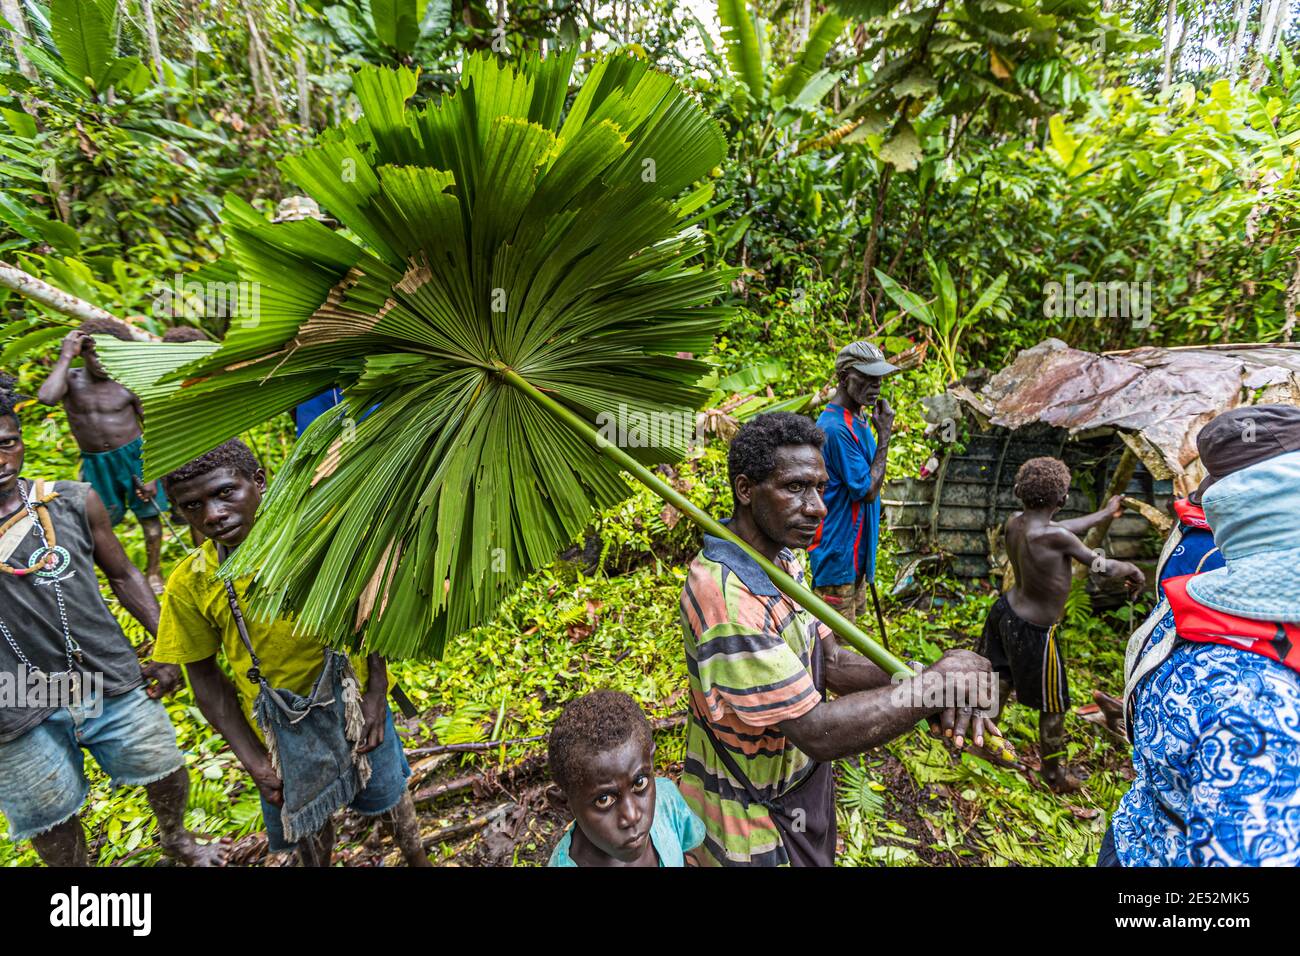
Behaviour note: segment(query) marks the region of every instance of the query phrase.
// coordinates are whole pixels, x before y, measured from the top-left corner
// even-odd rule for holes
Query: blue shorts
[[[406,782],[412,772],[406,759],[402,743],[397,733],[391,710],[386,704],[386,718],[384,738],[379,747],[369,753],[371,776],[367,785],[347,806],[365,816],[372,816],[384,813],[394,808],[408,789]],[[294,849],[296,845],[285,840],[279,808],[272,805],[262,798],[261,803],[269,851],[282,852]]]
[[[90,788],[84,771],[84,750],[88,750],[116,787],[147,784],[162,779],[185,765],[177,745],[175,731],[161,702],[149,698],[143,686],[123,694],[103,699],[101,714],[90,716],[101,707],[98,696],[89,696],[77,706],[61,708],[20,737],[0,745],[0,808],[9,824],[8,839],[16,842],[39,835],[73,817],[81,809]]]

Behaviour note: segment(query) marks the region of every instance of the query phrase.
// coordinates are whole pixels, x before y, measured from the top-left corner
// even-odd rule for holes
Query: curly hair
[[[1014,484],[1014,493],[1028,509],[1055,506],[1068,493],[1071,477],[1069,469],[1061,460],[1051,457],[1038,457],[1026,461],[1017,472]]]
[[[174,326],[167,329],[162,336],[162,341],[166,343],[180,343],[202,341],[210,341],[209,336],[200,329],[190,326]]]
[[[8,417],[12,419],[21,433],[22,426],[21,421],[17,413],[17,406],[24,400],[24,396],[19,395],[16,390],[17,386],[16,378],[4,373],[0,373],[0,418]]]
[[[728,453],[729,481],[734,489],[736,479],[741,475],[747,476],[752,482],[761,483],[767,479],[776,467],[776,449],[782,446],[811,445],[819,449],[824,445],[826,435],[809,419],[795,413],[775,412],[757,416],[742,425],[732,440]]]
[[[89,318],[82,322],[78,329],[92,335],[105,334],[110,335],[120,340],[129,342],[135,341],[128,327],[123,323],[117,320],[109,318]]]
[[[626,693],[610,690],[598,690],[571,701],[564,708],[548,736],[548,763],[553,780],[563,790],[568,791],[585,780],[591,758],[621,745],[634,737],[648,745],[654,744],[651,727],[639,705]]]
[[[174,485],[205,475],[219,468],[229,467],[242,476],[251,479],[261,467],[253,453],[246,444],[237,439],[231,439],[170,473],[163,478],[164,490],[170,493]]]

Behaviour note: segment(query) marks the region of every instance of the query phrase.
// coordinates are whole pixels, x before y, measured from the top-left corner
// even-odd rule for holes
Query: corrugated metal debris
[[[961,384],[948,392],[976,412],[983,422],[1015,430],[1034,421],[1062,428],[1071,436],[1100,429],[1115,429],[1156,479],[1173,479],[1176,492],[1185,495],[1202,477],[1194,441],[1201,427],[1218,413],[1240,405],[1274,402],[1300,405],[1300,346],[1270,345],[1235,345],[1167,348],[1148,347],[1099,355],[1077,350],[1054,338],[1019,353],[1016,358],[976,392]]]

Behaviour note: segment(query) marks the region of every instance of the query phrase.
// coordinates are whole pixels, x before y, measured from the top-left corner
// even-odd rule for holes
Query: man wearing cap
[[[1300,521],[1300,408],[1274,405],[1237,408],[1218,417],[1203,429],[1197,443],[1209,475],[1197,490],[1224,567],[1164,579],[1165,597],[1130,640],[1126,660],[1125,706],[1136,774],[1132,788],[1123,796],[1102,845],[1098,866],[1300,865]]]
[[[883,377],[899,369],[886,361],[880,349],[866,341],[856,341],[840,350],[835,363],[838,387],[816,424],[827,435],[823,453],[828,479],[823,497],[827,512],[808,551],[816,591],[845,617],[854,622],[866,611],[867,581],[874,581],[880,517],[880,490],[883,483],[895,412],[880,394]],[[875,435],[863,416],[863,410],[869,410]]]

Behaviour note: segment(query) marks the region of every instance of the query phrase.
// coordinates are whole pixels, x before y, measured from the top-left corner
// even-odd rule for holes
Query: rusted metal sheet
[[[1254,399],[1251,393],[1262,388],[1261,400],[1300,404],[1300,350],[1277,346],[1174,348],[1145,347],[1120,353],[1096,354],[1073,349],[1058,339],[1048,339],[1018,354],[1011,364],[996,374],[977,394],[959,386],[950,392],[993,424],[1014,430],[1036,421],[1065,429],[1072,435],[1099,428],[1117,428],[1156,477],[1174,477],[1181,492],[1200,478],[1199,466],[1189,468],[1196,460],[1195,438],[1201,427],[1218,413]]]

